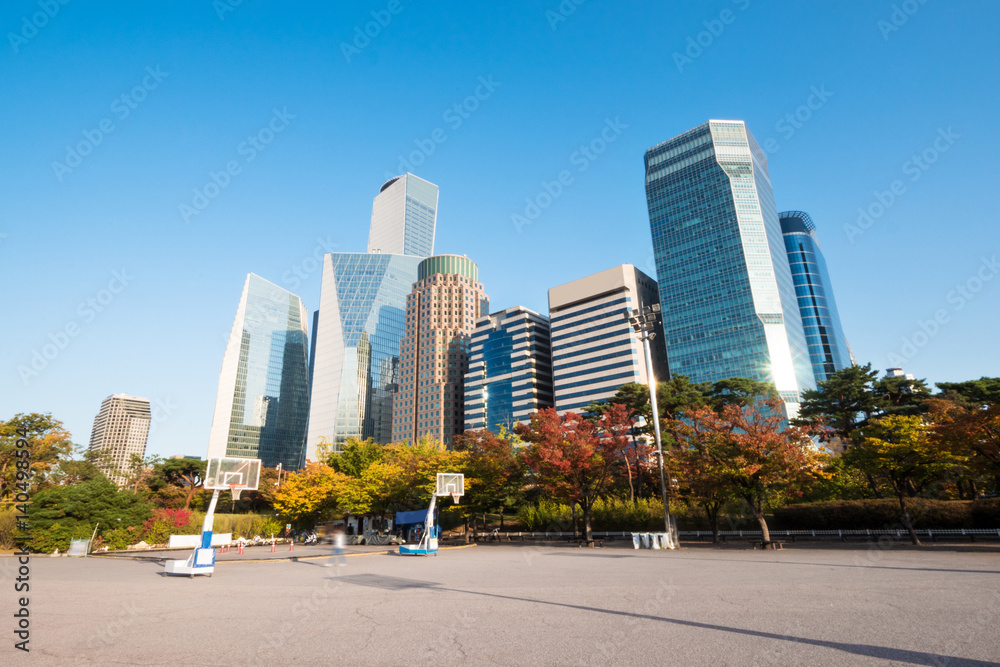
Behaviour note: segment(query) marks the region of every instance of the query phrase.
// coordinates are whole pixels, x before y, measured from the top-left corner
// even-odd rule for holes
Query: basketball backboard
[[[209,459],[207,467],[204,488],[226,490],[235,487],[241,490],[254,490],[258,489],[261,465],[261,459],[219,457]]]
[[[442,496],[451,495],[458,503],[458,498],[464,495],[464,474],[458,473],[437,473],[437,485],[435,495]]]

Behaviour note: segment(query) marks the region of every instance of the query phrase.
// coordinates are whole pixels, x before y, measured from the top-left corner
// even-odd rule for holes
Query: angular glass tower
[[[398,385],[400,342],[404,335],[406,299],[417,277],[417,268],[423,258],[393,254],[334,253],[325,255],[320,308],[317,323],[307,459],[316,461],[318,445],[323,439],[337,449],[349,437],[363,439],[372,438],[381,444],[392,440],[392,397]]]
[[[501,424],[511,430],[516,423],[529,421],[531,414],[545,407],[553,407],[553,397],[549,318],[521,306],[515,306],[479,319],[471,338],[468,371],[465,376],[464,426],[466,430],[488,429],[498,434]]]
[[[849,348],[842,328],[826,263],[815,233],[815,225],[807,213],[798,211],[780,213],[779,218],[806,338],[816,383],[826,380],[829,375],[852,364]]]
[[[285,470],[297,470],[303,463],[309,406],[307,312],[299,297],[253,274],[248,274],[223,361],[207,457],[237,457],[260,458],[265,467],[274,467],[280,462]]]
[[[312,387],[306,458],[316,462],[320,444],[326,441],[336,452],[347,438],[372,438],[381,444],[392,441],[392,397],[399,384],[400,343],[404,335],[407,296],[418,278],[418,264],[433,253],[438,187],[409,173],[388,180],[374,199],[367,253],[334,253],[325,255],[320,308],[314,324],[315,343],[311,369]]]
[[[387,253],[426,257],[433,254],[434,239],[439,190],[437,186],[412,174],[408,173],[389,180],[382,186],[378,195],[374,198],[368,247],[368,253]]]
[[[801,391],[815,384],[768,173],[766,157],[742,121],[713,120],[649,149],[645,155],[646,191],[665,333],[664,340],[672,374],[684,374],[696,382],[711,381],[737,376],[773,382],[792,413],[796,414]]]

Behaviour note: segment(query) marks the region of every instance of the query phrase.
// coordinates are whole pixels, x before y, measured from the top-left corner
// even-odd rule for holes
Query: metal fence
[[[838,539],[843,541],[852,540],[876,540],[880,537],[908,538],[908,533],[905,528],[858,530],[769,530],[771,539],[810,539],[823,540]],[[559,531],[537,531],[533,532],[480,532],[477,541],[563,540],[584,539],[583,530],[576,536],[573,532]],[[1000,539],[1000,529],[919,529],[915,531],[918,537],[934,541],[938,539]],[[762,532],[758,530],[740,530],[738,531],[719,531],[720,538],[728,540],[762,540]],[[624,539],[631,540],[632,531],[592,531],[593,538],[607,540]],[[700,541],[713,538],[713,531],[679,531],[680,539]]]

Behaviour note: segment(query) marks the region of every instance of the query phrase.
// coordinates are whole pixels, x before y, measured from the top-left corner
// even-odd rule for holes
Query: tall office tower
[[[571,410],[578,411],[589,403],[611,398],[622,385],[632,382],[646,384],[648,380],[645,355],[642,342],[627,320],[627,313],[659,302],[656,281],[627,263],[550,289],[548,295],[551,325],[551,346],[555,407],[561,414]],[[662,348],[655,340],[650,345],[656,381],[666,381],[669,375],[667,361]],[[657,338],[662,338],[662,331],[657,327]]]
[[[464,430],[488,429],[498,434],[501,426],[511,429],[516,422],[529,422],[531,414],[545,407],[553,407],[550,326],[549,318],[521,306],[515,306],[479,319],[471,337],[469,369],[465,376],[464,408],[465,412]]]
[[[127,482],[124,472],[129,469],[132,454],[144,457],[151,420],[150,403],[148,399],[135,397],[124,394],[113,394],[104,400],[94,422],[87,457],[94,459],[102,472],[119,485]]]
[[[392,441],[392,397],[398,383],[397,375],[400,353],[400,342],[404,335],[406,299],[416,279],[421,258],[394,254],[334,253],[325,255],[320,309],[317,321],[307,459],[318,461],[320,444],[326,442],[337,452],[347,438],[372,439],[383,444]]]
[[[299,297],[251,273],[247,276],[222,365],[207,457],[229,457],[260,458],[265,467],[274,467],[279,463],[287,470],[297,470],[303,463],[309,402],[307,312]]]
[[[742,121],[710,121],[649,149],[645,155],[647,201],[665,331],[664,341],[672,373],[686,375],[696,382],[712,382],[732,376],[773,382],[786,404],[789,415],[797,414],[800,392],[815,384],[768,173],[766,157]]]
[[[477,320],[488,313],[488,299],[478,279],[478,266],[465,256],[439,255],[422,260],[418,268],[418,278],[406,300],[406,331],[400,348],[399,385],[393,401],[392,440],[414,442],[427,435],[449,444],[454,435],[462,432],[464,424],[464,377],[468,369],[470,339]]]
[[[312,391],[306,459],[315,461],[319,459],[321,447],[328,446],[336,453],[348,438],[373,439],[380,444],[392,441],[392,398],[397,388],[400,345],[404,333],[406,298],[418,276],[417,267],[422,260],[433,253],[438,187],[410,173],[388,180],[374,199],[367,253],[334,253],[325,255],[320,308],[314,324],[315,349],[312,359]]]
[[[412,174],[408,173],[389,180],[382,186],[378,195],[374,198],[368,246],[368,253],[386,253],[425,257],[432,255],[433,251],[439,190],[437,186]]]
[[[798,211],[780,213],[779,218],[797,298],[810,358],[816,383],[826,380],[829,375],[852,364],[851,356],[838,314],[831,282],[824,257],[815,233],[815,225],[807,213]]]

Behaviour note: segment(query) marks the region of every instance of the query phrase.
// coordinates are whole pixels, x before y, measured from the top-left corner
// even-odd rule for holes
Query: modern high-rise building
[[[631,312],[659,302],[657,282],[631,265],[621,265],[550,289],[548,293],[551,328],[551,349],[555,407],[560,414],[579,410],[590,403],[610,399],[622,385],[630,383],[649,383],[643,343],[626,318]],[[668,364],[661,345],[650,344],[655,379],[660,382],[669,379]],[[662,339],[662,331],[658,326],[657,337]]]
[[[488,299],[478,278],[478,266],[467,257],[454,255],[438,255],[423,260],[418,267],[418,278],[406,300],[406,332],[400,348],[399,385],[393,401],[392,440],[414,442],[424,437],[432,437],[447,443],[464,428],[464,378],[468,368],[471,335],[477,320],[488,313]]]
[[[334,253],[325,255],[320,307],[317,325],[307,459],[317,461],[320,442],[326,442],[336,451],[349,438],[364,439],[371,438],[382,444],[392,441],[392,398],[398,384],[400,344],[404,334],[406,299],[417,277],[417,268],[423,258],[394,254]]]
[[[307,312],[299,297],[251,273],[246,279],[222,365],[207,457],[260,458],[265,467],[274,467],[280,463],[285,470],[296,470],[303,464],[309,404]]]
[[[672,373],[685,375],[695,382],[712,382],[732,376],[774,382],[791,415],[797,414],[801,391],[814,386],[812,369],[769,177],[766,157],[742,121],[712,120],[649,149],[645,155],[646,191],[665,336],[664,341]]]
[[[433,251],[439,190],[437,186],[412,174],[408,173],[389,180],[382,186],[378,195],[374,198],[368,246],[368,253],[384,253],[426,257],[432,255]]]
[[[502,425],[511,431],[516,423],[529,421],[531,414],[543,408],[554,406],[553,396],[550,327],[550,319],[520,305],[480,318],[471,336],[469,368],[465,376],[464,430],[488,429],[497,433]]]
[[[325,255],[320,306],[314,325],[314,352],[311,364],[311,400],[306,459],[316,461],[323,443],[337,451],[348,438],[372,439],[383,444],[393,440],[392,398],[399,384],[400,343],[404,335],[406,300],[418,278],[418,264],[433,253],[438,187],[409,173],[386,181],[373,201],[368,253],[334,253]]]
[[[144,457],[151,420],[150,403],[148,399],[135,397],[124,394],[113,394],[104,400],[94,422],[88,451],[88,455],[105,474],[116,483],[123,484],[127,481],[125,473],[130,467],[132,456]]]
[[[817,384],[835,372],[852,364],[850,352],[841,324],[825,259],[815,233],[815,225],[807,213],[798,211],[780,213],[779,218],[797,298],[815,380]]]

